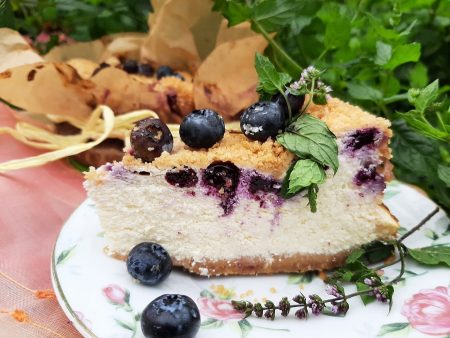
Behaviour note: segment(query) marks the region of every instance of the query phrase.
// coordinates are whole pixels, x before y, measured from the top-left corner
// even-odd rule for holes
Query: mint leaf
[[[352,263],[356,261],[362,256],[364,255],[365,251],[365,250],[361,248],[356,248],[358,249],[353,250],[347,258],[346,261],[346,263]]]
[[[414,88],[418,88],[426,86],[429,81],[428,76],[428,72],[427,68],[423,63],[419,62],[419,63],[415,64],[413,68],[411,70],[409,76],[410,74],[410,86]]]
[[[320,184],[324,182],[325,178],[325,172],[321,166],[318,163],[308,159],[299,159],[295,164],[291,173],[288,178],[289,182],[289,186],[288,191],[290,194],[294,194],[311,185],[312,184]]]
[[[250,20],[252,16],[252,9],[246,5],[235,1],[221,0],[215,0],[214,7],[213,5],[212,10],[216,11],[220,11],[224,17],[228,20],[228,27],[234,26],[243,22]]]
[[[370,101],[377,102],[381,100],[383,96],[381,92],[377,89],[371,87],[367,85],[358,84],[354,83],[349,83],[347,84],[349,93],[353,98],[361,100],[368,100]]]
[[[317,210],[317,194],[319,189],[317,184],[311,184],[308,188],[308,198],[311,212],[315,213]]]
[[[419,95],[417,96],[413,99],[413,103],[418,111],[423,113],[437,98],[439,94],[439,80],[436,80],[430,84],[426,87],[420,90]]]
[[[361,295],[360,295],[362,302],[363,300],[364,305],[366,305],[375,301],[375,297],[371,295],[365,294]],[[356,282],[356,285],[357,291],[366,291],[372,289],[369,286],[361,282]]]
[[[433,127],[432,125],[428,123],[420,113],[414,110],[407,113],[398,113],[399,116],[404,119],[407,123],[421,134],[426,136],[432,138],[439,140],[444,141],[444,142],[450,139],[449,134],[438,129]]]
[[[377,53],[374,60],[375,64],[380,65],[384,65],[388,63],[392,56],[392,46],[388,44],[386,44],[380,41],[376,41],[376,49]]]
[[[417,249],[410,249],[409,247],[407,252],[409,256],[418,262],[428,265],[436,265],[442,263],[450,267],[450,247],[440,246],[430,246],[426,247]]]
[[[382,336],[395,332],[402,330],[410,326],[408,322],[399,322],[397,323],[384,324],[383,327],[382,325],[377,335],[378,337]]]
[[[286,129],[286,132],[277,136],[277,141],[287,149],[301,158],[309,158],[314,160],[325,166],[329,166],[336,173],[339,167],[338,154],[338,149],[335,135],[331,132],[323,121],[308,114],[305,114],[300,117]]]
[[[284,73],[278,72],[268,58],[256,52],[255,61],[255,67],[258,74],[259,80],[257,91],[270,94],[274,94],[278,92],[284,93],[284,86],[292,80],[292,79],[289,75]]]
[[[351,26],[350,22],[347,18],[338,16],[335,15],[332,20],[327,24],[324,37],[324,43],[326,48],[331,49],[337,48],[345,46],[348,42],[350,37]]]
[[[447,187],[450,187],[450,166],[438,165],[438,177],[445,183]]]
[[[389,61],[389,62],[384,65],[384,69],[392,70],[402,64],[409,62],[414,62],[418,61],[421,53],[421,45],[415,41],[414,43],[402,45],[395,47],[393,51],[392,56]]]

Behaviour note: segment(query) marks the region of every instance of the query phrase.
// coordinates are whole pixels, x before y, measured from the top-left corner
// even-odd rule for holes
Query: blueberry
[[[161,78],[169,76],[173,76],[174,74],[173,69],[168,66],[161,66],[157,69],[156,74],[157,79],[161,79]]]
[[[222,139],[225,132],[225,125],[222,117],[212,110],[208,109],[202,109],[200,110],[195,110],[185,117],[181,123],[179,132],[181,138],[184,143],[193,148],[209,148]]]
[[[149,77],[153,75],[154,71],[154,70],[150,64],[139,64],[138,67],[138,74]]]
[[[304,103],[305,97],[304,95],[295,95],[291,94],[287,91],[286,90],[285,94],[288,100],[289,104],[291,108],[291,112],[292,116],[298,114]],[[280,92],[272,97],[271,101],[279,104],[281,107],[284,113],[286,118],[288,118],[289,114],[288,107],[286,103],[286,101],[284,97]]]
[[[253,140],[264,141],[270,137],[274,137],[283,130],[285,122],[285,117],[284,112],[280,105],[274,102],[262,101],[252,105],[245,110],[240,119],[240,123],[241,131],[249,138]]]
[[[135,60],[125,60],[122,65],[123,70],[128,73],[133,74],[134,74],[138,72],[138,62]]]
[[[131,145],[134,152],[134,156],[141,159],[146,162],[150,162],[161,155],[163,151],[171,152],[173,145],[173,138],[171,133],[166,124],[164,124],[161,120],[153,118],[148,118],[137,122],[131,133]]]
[[[220,205],[224,211],[224,215],[230,214],[233,209],[236,202],[236,190],[239,183],[240,175],[240,171],[238,167],[231,162],[214,162],[206,168],[203,174],[203,185],[212,187],[212,191],[221,199]]]
[[[144,285],[155,285],[160,283],[168,276],[172,269],[172,262],[170,256],[164,248],[158,244],[149,242],[145,242],[137,245],[131,250],[127,258],[127,269],[130,275]]]
[[[186,187],[193,187],[197,184],[198,180],[196,171],[191,168],[185,167],[183,169],[167,171],[165,175],[165,178],[168,183],[177,187],[185,188]]]
[[[194,338],[200,327],[200,314],[197,306],[193,300],[188,296],[177,294],[165,294],[153,300],[143,311],[141,318],[141,328],[146,338]]]

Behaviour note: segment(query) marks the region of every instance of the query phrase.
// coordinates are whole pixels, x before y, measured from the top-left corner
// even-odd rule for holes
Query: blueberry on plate
[[[195,110],[185,117],[181,123],[179,132],[182,141],[190,147],[198,149],[201,148],[209,148],[222,139],[225,132],[225,125],[221,116],[211,109],[202,109],[200,110]]]
[[[139,158],[146,162],[150,162],[161,155],[163,151],[171,152],[173,145],[173,137],[168,127],[160,119],[148,118],[137,122],[131,133],[130,140],[135,157]]]
[[[191,338],[196,336],[200,326],[200,314],[197,306],[193,300],[188,296],[177,294],[165,294],[153,300],[143,311],[141,318],[141,326],[144,336],[148,338]]]
[[[157,79],[161,79],[161,78],[170,76],[174,76],[174,73],[171,67],[167,66],[160,66],[156,71],[156,75]]]
[[[127,269],[130,275],[144,285],[150,285],[152,286],[161,283],[170,273],[172,269],[172,262],[170,257],[166,250],[161,245],[150,242],[145,242],[137,245],[131,250],[127,258]]]
[[[286,90],[285,94],[288,100],[289,104],[291,108],[291,112],[292,116],[298,114],[304,103],[305,97],[304,95],[295,95],[291,94],[287,91]],[[280,94],[282,93],[278,93],[271,98],[271,101],[279,104],[281,107],[284,113],[286,118],[288,118],[289,114],[288,107],[284,96]]]
[[[285,122],[285,114],[280,104],[268,101],[262,101],[256,103],[245,109],[240,119],[240,123],[241,131],[249,138],[253,140],[264,141],[270,137],[274,137],[283,130]]]
[[[139,64],[138,67],[138,74],[149,77],[153,75],[154,71],[154,70],[150,64]]]
[[[122,65],[122,69],[126,72],[132,74],[134,74],[138,72],[138,62],[135,60],[125,60]]]

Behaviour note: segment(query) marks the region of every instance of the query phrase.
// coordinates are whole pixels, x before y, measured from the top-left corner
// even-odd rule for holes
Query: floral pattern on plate
[[[288,318],[279,317],[274,321],[251,317],[244,320],[231,306],[230,299],[241,299],[253,302],[263,302],[268,299],[278,302],[284,296],[292,297],[301,292],[308,294],[316,293],[325,296],[324,284],[316,273],[249,277],[203,278],[175,270],[163,283],[155,287],[146,287],[134,282],[127,272],[125,262],[109,257],[102,252],[106,244],[93,203],[88,200],[80,206],[63,227],[56,243],[52,261],[52,277],[57,297],[63,309],[79,331],[86,337],[117,338],[143,337],[140,327],[140,313],[150,301],[164,293],[179,293],[187,295],[196,301],[202,316],[202,324],[197,338],[256,338],[260,337],[291,338],[302,336],[325,336],[344,331],[347,337],[444,337],[450,336],[450,314],[449,269],[437,266],[429,269],[409,261],[403,281],[397,284],[391,313],[385,304],[375,303],[365,307],[358,298],[350,299],[350,309],[346,317],[312,316],[307,320],[297,320],[291,312]],[[388,188],[385,202],[402,224],[401,233],[413,226],[435,207],[432,202],[414,189],[394,181]],[[441,211],[419,232],[407,240],[409,248],[431,245],[450,245],[450,221]],[[390,278],[398,273],[396,265],[382,270],[383,278]]]

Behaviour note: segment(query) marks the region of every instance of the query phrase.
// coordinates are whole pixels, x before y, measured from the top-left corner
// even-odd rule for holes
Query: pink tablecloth
[[[0,174],[0,337],[80,337],[60,308],[55,298],[51,287],[50,268],[50,260],[54,243],[62,225],[75,208],[86,198],[82,185],[82,174],[67,165],[63,160],[43,166]],[[0,162],[39,154],[37,150],[21,144],[8,136],[2,135],[0,139]],[[0,103],[0,126],[13,126],[15,122],[8,108]]]

